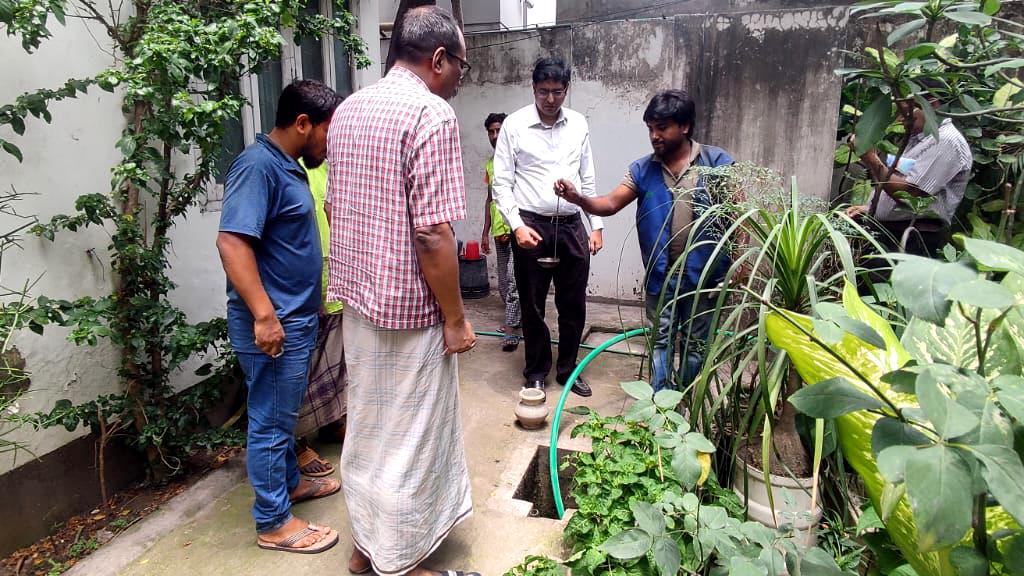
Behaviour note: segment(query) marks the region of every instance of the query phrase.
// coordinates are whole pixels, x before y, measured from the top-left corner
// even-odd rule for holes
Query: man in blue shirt
[[[706,292],[720,283],[728,267],[728,257],[714,254],[721,231],[715,218],[706,215],[716,203],[708,191],[697,167],[715,167],[732,164],[731,155],[719,148],[695,142],[692,138],[695,121],[695,103],[684,91],[666,90],[655,95],[643,114],[654,153],[632,163],[618,186],[606,196],[590,197],[579,194],[569,180],[559,180],[555,185],[556,193],[594,215],[612,216],[637,199],[637,234],[646,269],[646,305],[648,317],[654,327],[652,363],[652,385],[655,390],[686,387],[699,373],[710,324],[711,296]],[[671,381],[676,336],[682,334],[683,356],[678,383]],[[685,261],[673,270],[673,264],[685,254]]]
[[[321,250],[314,207],[305,170],[297,161],[300,156],[308,167],[322,165],[326,155],[326,136],[331,117],[342,98],[319,82],[299,81],[287,86],[279,98],[274,129],[267,135],[262,134],[232,162],[227,175],[217,245],[227,277],[227,313],[229,337],[247,381],[248,401],[247,471],[256,496],[253,511],[260,548],[307,553],[324,551],[338,542],[338,532],[292,517],[291,503],[334,494],[341,488],[338,479],[300,479],[293,434],[301,401],[305,393],[311,353],[315,343],[321,296]]]

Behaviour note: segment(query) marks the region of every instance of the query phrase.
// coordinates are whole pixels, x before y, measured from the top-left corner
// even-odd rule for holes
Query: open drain
[[[540,517],[558,520],[558,516],[551,487],[549,460],[550,446],[539,445],[536,450],[513,495],[515,499],[527,501],[533,504],[529,513],[530,517]],[[575,508],[576,504],[569,494],[576,469],[571,466],[558,471],[561,496],[565,509]],[[560,465],[566,461],[576,452],[572,450],[557,449],[557,458]]]

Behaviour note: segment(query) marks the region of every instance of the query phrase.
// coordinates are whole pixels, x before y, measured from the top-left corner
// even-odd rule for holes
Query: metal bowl
[[[548,269],[556,267],[559,263],[560,259],[556,257],[542,257],[537,259],[538,264],[543,268],[548,268]]]

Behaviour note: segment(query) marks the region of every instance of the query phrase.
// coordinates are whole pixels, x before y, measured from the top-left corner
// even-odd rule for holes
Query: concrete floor
[[[523,347],[511,354],[502,352],[498,338],[482,337],[476,349],[460,357],[462,411],[475,510],[474,515],[461,524],[426,563],[429,568],[479,571],[483,576],[499,576],[529,554],[563,555],[560,540],[563,522],[529,516],[530,504],[512,497],[538,445],[549,445],[550,427],[530,432],[515,426],[513,412],[522,379]],[[203,510],[187,521],[180,520],[145,551],[126,545],[133,540],[130,533],[123,534],[101,551],[102,556],[76,567],[75,573],[98,575],[100,564],[123,576],[313,574],[343,574],[352,547],[347,535],[348,515],[342,494],[296,506],[297,516],[337,528],[343,537],[338,547],[319,555],[302,555],[258,550],[249,511],[253,495],[246,481],[227,485],[219,496],[207,496]],[[591,363],[585,373],[595,392],[588,400],[571,394],[567,406],[585,404],[604,414],[621,413],[626,400],[617,383],[637,378],[641,360],[634,356],[604,354]],[[640,326],[642,308],[591,303],[588,314],[592,329],[591,343],[608,337],[600,331]],[[504,310],[495,296],[468,302],[471,322],[476,330],[493,331],[500,325]],[[576,449],[587,448],[569,439],[569,431],[580,418],[567,413],[562,417],[559,446]],[[326,446],[321,452],[336,464],[339,453],[338,446]],[[555,406],[561,387],[549,388],[549,406]],[[642,350],[642,340],[633,340],[632,351]],[[554,327],[555,311],[550,306],[549,323]],[[132,530],[145,530],[146,520]],[[125,549],[118,553],[119,540]],[[120,572],[110,568],[120,564]]]

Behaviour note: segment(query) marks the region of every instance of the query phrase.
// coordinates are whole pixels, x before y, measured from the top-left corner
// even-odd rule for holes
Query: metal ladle
[[[550,269],[556,267],[559,263],[560,260],[557,256],[559,222],[560,218],[559,216],[561,196],[558,196],[556,203],[555,228],[554,235],[554,247],[553,256],[549,257],[542,257],[537,260],[538,264],[543,268]]]

